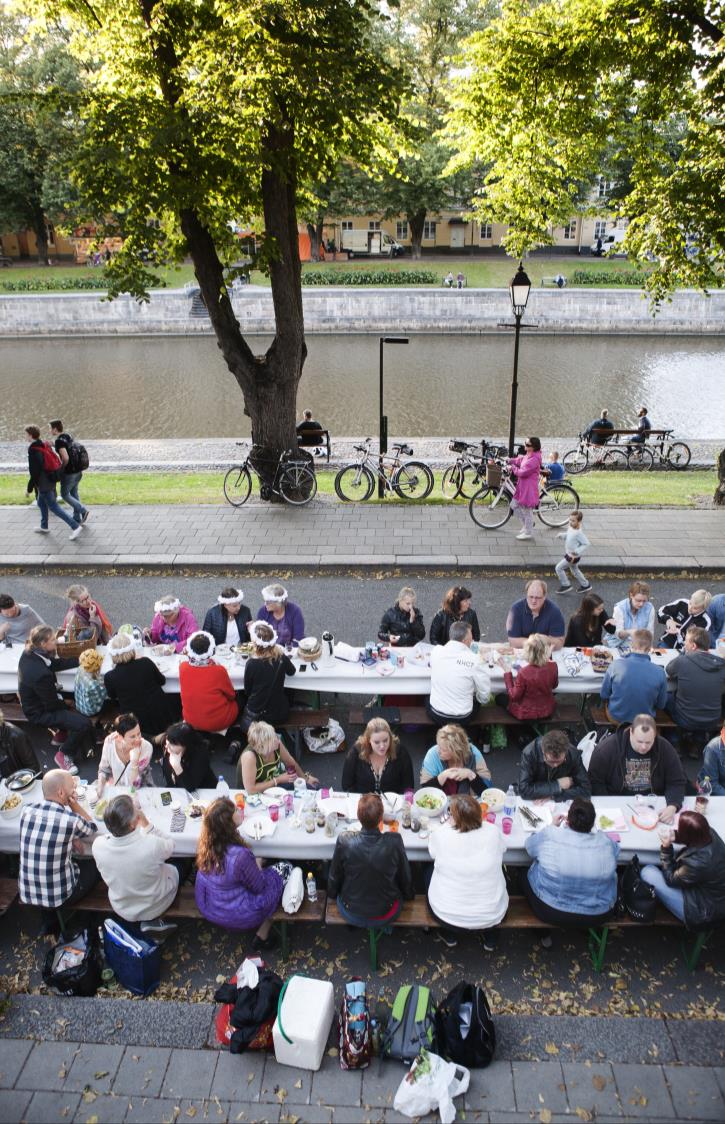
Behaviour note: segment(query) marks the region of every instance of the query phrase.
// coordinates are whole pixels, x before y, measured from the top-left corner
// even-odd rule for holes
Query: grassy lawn
[[[714,470],[693,472],[611,473],[590,474],[571,478],[584,506],[634,506],[643,505],[690,506],[711,500],[716,481]],[[225,502],[222,489],[223,472],[199,473],[89,473],[82,484],[82,496],[87,505],[152,504],[217,504]],[[21,505],[29,502],[25,492],[27,477],[19,474],[0,477],[0,505]],[[320,471],[318,475],[318,490],[321,495],[334,496],[334,472]],[[436,472],[436,486],[427,502],[441,504],[449,502],[440,495],[439,482],[440,474]],[[403,503],[408,502],[392,498],[383,502]],[[258,497],[258,488],[255,482],[253,497]]]
[[[303,264],[303,271],[324,269],[332,272],[371,269],[390,271],[403,271],[420,266],[440,274],[441,279],[450,269],[455,275],[460,270],[465,274],[468,286],[479,288],[507,288],[515,270],[515,262],[504,256],[480,257],[429,255],[417,262],[408,257],[391,262],[379,259]],[[584,253],[580,256],[544,254],[531,257],[525,265],[534,286],[539,286],[542,277],[562,272],[566,277],[579,267],[598,272],[622,271],[631,268],[625,259],[600,260]],[[69,264],[49,267],[34,265],[16,265],[0,270],[0,294],[6,281],[15,283],[30,279],[54,280],[96,277],[99,288],[103,288],[103,269],[83,265],[79,266]],[[158,270],[158,276],[170,288],[179,288],[195,279],[192,264]],[[253,284],[269,285],[269,279],[258,271],[253,271],[251,277]]]

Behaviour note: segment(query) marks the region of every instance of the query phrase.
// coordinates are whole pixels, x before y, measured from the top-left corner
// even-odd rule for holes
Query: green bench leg
[[[591,928],[588,930],[589,950],[593,966],[595,971],[600,972],[602,968],[605,956],[609,930],[607,926],[604,926],[600,929]]]
[[[696,970],[700,955],[711,935],[712,931],[707,930],[697,934],[693,943],[689,949],[686,941],[683,941],[682,946],[683,955],[687,968],[691,971]]]
[[[372,972],[377,972],[378,968],[378,943],[383,931],[381,929],[369,927],[368,931],[369,935],[369,944],[370,964]]]
[[[288,923],[285,919],[278,922],[280,937],[280,954],[283,961],[287,961],[289,954],[289,938]]]

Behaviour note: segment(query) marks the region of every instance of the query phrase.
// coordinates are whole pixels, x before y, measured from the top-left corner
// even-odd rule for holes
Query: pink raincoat
[[[541,472],[542,456],[541,451],[534,451],[522,457],[508,458],[508,462],[515,470],[518,477],[514,498],[521,506],[529,508],[537,508],[539,501],[539,480]]]

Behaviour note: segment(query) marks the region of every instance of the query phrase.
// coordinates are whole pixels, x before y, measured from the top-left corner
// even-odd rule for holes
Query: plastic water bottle
[[[230,788],[223,775],[219,775],[216,787],[216,798],[230,798]]]
[[[306,878],[307,894],[310,901],[314,903],[317,899],[317,892],[316,881],[312,872],[308,872]]]
[[[513,818],[516,807],[516,796],[512,783],[508,787],[504,800],[503,813],[504,817]]]

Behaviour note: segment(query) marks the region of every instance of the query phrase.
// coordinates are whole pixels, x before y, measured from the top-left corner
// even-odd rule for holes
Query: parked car
[[[594,256],[606,256],[610,257],[619,256],[626,256],[626,251],[622,245],[627,231],[616,229],[606,233],[592,243],[590,247],[591,254]]]

